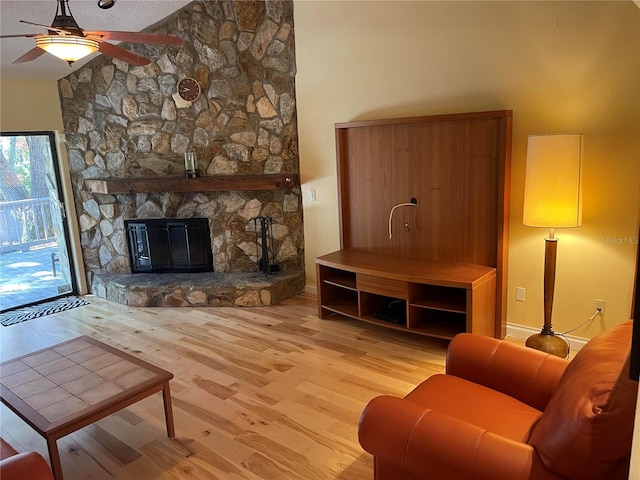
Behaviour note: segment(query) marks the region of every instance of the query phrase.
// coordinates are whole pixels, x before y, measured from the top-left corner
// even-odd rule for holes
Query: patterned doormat
[[[4,326],[8,326],[28,320],[64,311],[89,304],[90,303],[76,296],[69,296],[57,300],[19,309],[0,314],[0,323]]]

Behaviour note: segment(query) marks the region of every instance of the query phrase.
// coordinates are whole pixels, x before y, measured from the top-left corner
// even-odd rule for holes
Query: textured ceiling
[[[105,10],[99,8],[96,0],[69,0],[68,6],[73,16],[80,27],[87,30],[114,30],[138,32],[160,21],[189,3],[189,0],[115,0],[115,4],[111,9]],[[38,79],[48,79],[57,80],[76,70],[100,53],[96,53],[77,62],[71,67],[61,60],[46,53],[33,61],[13,66],[12,62],[34,47],[35,43],[33,38],[0,39],[0,77],[5,78]],[[20,23],[24,20],[50,26],[56,14],[57,0],[22,0],[16,1],[0,0],[0,34],[46,33],[45,29]]]

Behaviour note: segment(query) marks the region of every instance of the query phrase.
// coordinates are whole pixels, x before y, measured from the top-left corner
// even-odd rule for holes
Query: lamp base
[[[526,341],[526,346],[563,358],[567,358],[569,351],[568,343],[563,339],[553,333],[541,333],[539,334],[535,334],[529,337]]]

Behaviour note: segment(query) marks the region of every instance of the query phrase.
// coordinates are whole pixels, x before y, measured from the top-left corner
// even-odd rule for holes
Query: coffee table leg
[[[57,445],[57,439],[48,437],[46,439],[52,471],[55,480],[63,480],[62,468],[60,460],[59,453]]]
[[[175,436],[174,424],[172,408],[170,389],[169,382],[165,382],[163,388],[163,396],[167,434],[169,438],[174,438]]]

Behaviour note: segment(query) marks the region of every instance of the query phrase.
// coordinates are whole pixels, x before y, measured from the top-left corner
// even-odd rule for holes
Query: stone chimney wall
[[[252,219],[258,216],[272,216],[277,262],[282,270],[303,270],[304,245],[301,194],[299,187],[261,191],[226,191],[107,194],[92,193],[85,186],[84,179],[183,176],[185,152],[196,152],[200,176],[248,174],[299,173],[295,86],[295,51],[292,1],[209,1],[193,2],[149,31],[177,35],[186,41],[184,46],[170,46],[123,43],[119,45],[152,60],[150,64],[139,68],[102,54],[75,73],[59,80],[59,88],[75,202],[79,217],[83,255],[90,282],[95,273],[130,273],[125,220],[145,218],[180,218],[203,217],[210,219],[214,266],[216,272],[248,272],[256,269],[258,247]],[[176,85],[183,77],[192,77],[201,84],[202,94],[193,104],[186,106],[175,99]]]

